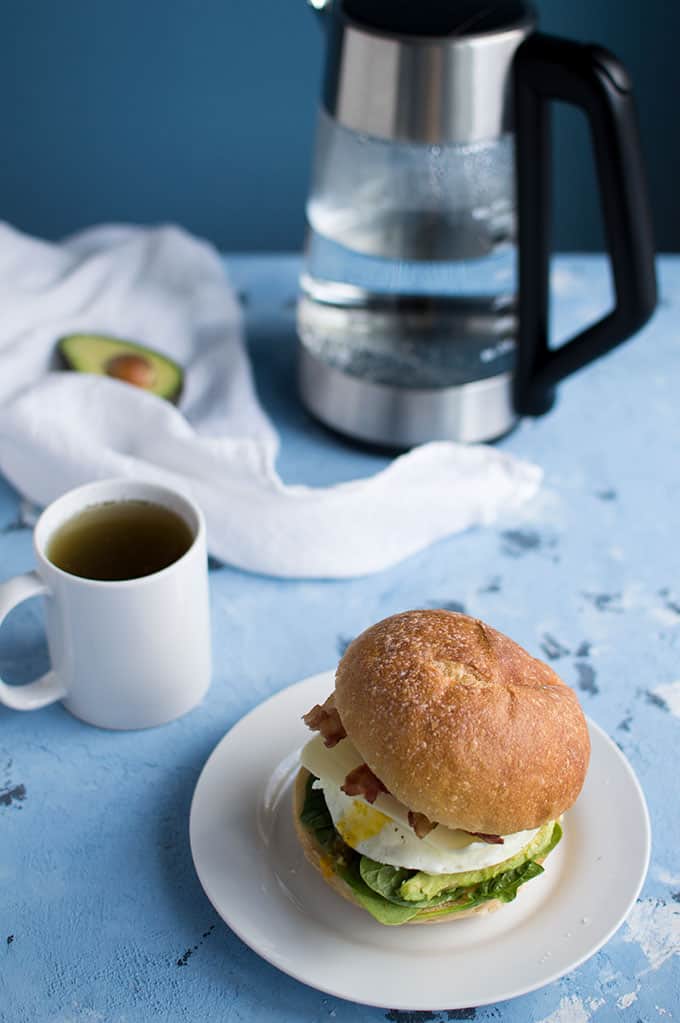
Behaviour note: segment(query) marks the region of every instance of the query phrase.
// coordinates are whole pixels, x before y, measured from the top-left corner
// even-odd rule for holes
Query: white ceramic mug
[[[33,596],[44,595],[46,606],[46,628],[52,669],[40,679],[22,686],[10,686],[0,680],[0,703],[18,710],[33,710],[60,700],[72,714],[90,724],[109,729],[137,729],[161,725],[182,715],[199,703],[208,689],[211,671],[210,628],[205,524],[200,510],[183,496],[160,486],[120,479],[92,483],[68,492],[46,508],[36,524],[33,545],[38,569],[0,584],[0,623],[15,605]],[[191,547],[176,562],[153,574],[122,581],[102,581],[75,576],[57,567],[46,557],[50,538],[61,525],[86,508],[106,501],[140,500],[160,504],[181,516],[191,529],[194,538]]]

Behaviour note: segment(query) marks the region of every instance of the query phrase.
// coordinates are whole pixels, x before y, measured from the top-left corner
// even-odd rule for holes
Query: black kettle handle
[[[647,321],[656,307],[657,291],[651,215],[631,83],[625,68],[607,50],[537,33],[529,37],[518,50],[514,62],[517,191],[519,223],[519,319],[514,401],[519,414],[539,415],[551,407],[557,382],[625,340]],[[549,290],[551,215],[551,173],[550,103],[554,99],[582,108],[589,119],[615,294],[615,306],[610,313],[556,350],[549,349]]]

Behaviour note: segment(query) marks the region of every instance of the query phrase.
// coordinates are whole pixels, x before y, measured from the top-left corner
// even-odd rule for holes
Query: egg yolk
[[[358,844],[375,836],[390,822],[390,818],[384,814],[368,806],[362,802],[355,800],[352,805],[337,822],[336,827],[341,836],[350,847],[355,848]]]
[[[324,878],[328,880],[330,878],[336,873],[329,857],[321,855],[319,858],[319,868]]]

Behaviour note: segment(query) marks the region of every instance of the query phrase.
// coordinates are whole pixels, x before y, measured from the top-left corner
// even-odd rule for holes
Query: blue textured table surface
[[[0,1019],[5,1023],[143,1023],[154,1021],[371,1021],[503,1020],[509,1023],[604,1023],[608,1020],[653,1021],[680,1017],[680,806],[677,751],[680,740],[680,561],[676,512],[680,504],[680,258],[661,259],[662,304],[656,318],[635,340],[563,384],[558,405],[545,419],[524,422],[501,446],[540,464],[546,472],[542,494],[521,516],[450,539],[379,576],[345,582],[281,582],[214,565],[211,571],[215,674],[205,705],[175,724],[147,733],[106,733],[79,723],[58,706],[28,715],[0,710]],[[365,1008],[324,996],[280,974],[244,946],[217,917],[194,876],[188,842],[188,813],[194,785],[210,750],[238,718],[277,689],[334,664],[348,639],[387,614],[417,606],[462,608],[496,626],[551,663],[577,689],[587,712],[619,743],[638,773],[649,802],[654,832],[653,863],[633,916],[603,950],[572,974],[539,992],[499,1006],[439,1013],[406,1013]],[[371,473],[385,464],[384,456],[355,449],[311,423],[295,399],[293,316],[298,261],[291,257],[227,259],[246,309],[249,340],[261,398],[282,433],[281,473],[290,482],[325,484]],[[571,330],[608,305],[608,279],[603,259],[560,258],[554,276],[558,332]],[[38,601],[15,611],[0,635],[0,669],[10,681],[26,681],[46,664]],[[17,494],[0,481],[0,574],[5,578],[32,566],[31,539]]]

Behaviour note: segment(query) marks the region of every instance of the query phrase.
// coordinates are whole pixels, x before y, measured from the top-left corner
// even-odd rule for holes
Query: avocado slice
[[[547,855],[561,837],[561,829],[558,822],[551,822],[541,827],[530,843],[521,850],[516,855],[490,867],[453,874],[435,875],[419,872],[402,883],[399,892],[400,898],[408,902],[417,902],[434,899],[442,893],[452,889],[472,886],[489,880],[503,873],[516,869],[528,860],[541,858]]]
[[[109,336],[93,334],[72,334],[59,339],[58,351],[66,367],[77,372],[111,376],[146,390],[172,402],[177,402],[181,393],[184,375],[181,367],[163,354],[133,342]]]

